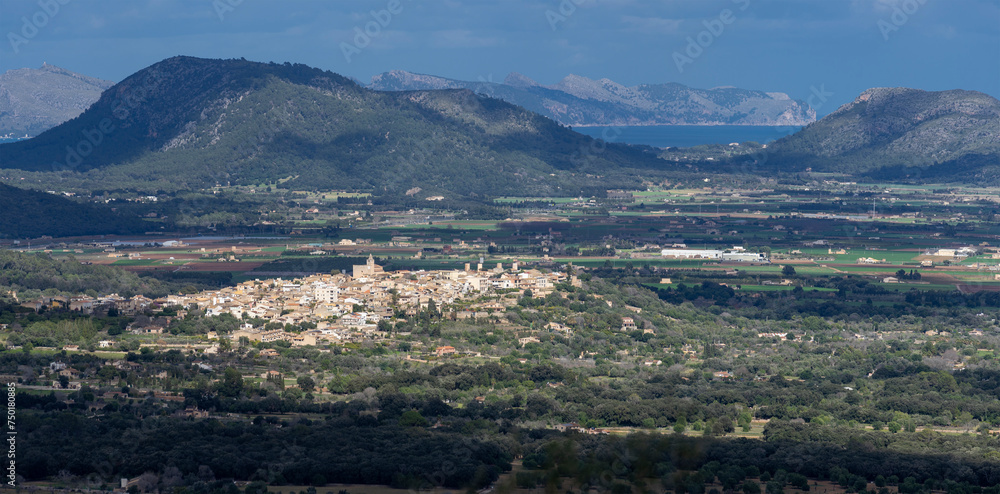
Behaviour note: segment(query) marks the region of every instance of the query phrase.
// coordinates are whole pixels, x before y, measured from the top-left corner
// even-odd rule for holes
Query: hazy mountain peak
[[[621,103],[635,102],[637,96],[632,89],[606,78],[599,79],[595,81],[586,77],[571,74],[550,88],[561,90],[581,98],[609,102],[613,101]]]
[[[103,91],[112,86],[113,82],[78,74],[54,65],[43,63],[39,69],[26,68],[10,70],[0,75],[0,134],[12,133],[16,135],[36,135],[52,127],[77,116],[98,99]]]
[[[571,73],[555,84],[549,87],[554,88],[581,86],[588,86],[593,85],[595,81],[587,77],[574,74]]]
[[[503,81],[503,84],[519,88],[534,87],[541,86],[536,81],[524,75],[517,72],[510,72]]]
[[[415,73],[403,70],[393,70],[373,76],[368,87],[372,89],[385,91],[398,90],[417,90],[436,89],[459,88],[463,87],[461,82],[437,76]]]
[[[370,89],[389,91],[465,88],[510,102],[568,125],[689,125],[693,124],[772,125],[804,125],[815,121],[815,112],[804,103],[779,92],[768,93],[728,87],[705,90],[690,88],[679,83],[645,84],[629,87],[607,78],[595,80],[571,73],[554,85],[544,86],[517,72],[512,72],[499,84],[480,81],[461,81],[400,71],[392,71],[373,77]]]

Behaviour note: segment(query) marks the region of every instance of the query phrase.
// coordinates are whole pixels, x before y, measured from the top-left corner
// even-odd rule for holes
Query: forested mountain
[[[607,79],[594,80],[571,74],[555,85],[544,86],[521,74],[511,72],[501,84],[490,81],[463,81],[396,70],[374,76],[368,88],[386,91],[396,91],[464,88],[518,105],[567,125],[585,126],[596,125],[805,125],[816,120],[815,111],[802,101],[794,100],[784,93],[765,92],[728,87],[705,90],[692,88],[676,83],[650,84],[628,87]]]
[[[634,183],[635,177],[606,177],[599,184],[585,173],[613,173],[620,168],[661,168],[667,165],[649,152],[624,145],[596,146],[593,139],[576,133],[544,117],[499,100],[478,96],[468,90],[388,92],[371,91],[340,75],[300,65],[175,57],[141,70],[105,92],[97,103],[78,117],[31,140],[0,145],[1,168],[74,173],[97,169],[105,181],[137,187],[157,181],[157,188],[189,189],[218,184],[274,183],[290,177],[279,186],[300,189],[358,189],[393,195],[418,186],[427,192],[471,195],[515,193],[526,194],[578,193],[585,187],[611,188],[617,183]]]
[[[0,238],[26,238],[50,235],[58,237],[96,234],[108,234],[139,233],[148,228],[142,220],[134,216],[125,216],[117,214],[109,209],[77,202],[55,195],[13,187],[0,183],[0,210],[5,213],[0,215]]]
[[[97,100],[102,92],[112,86],[113,82],[98,79],[79,74],[48,64],[44,64],[38,69],[27,68],[10,70],[0,75],[0,135],[12,134],[16,136],[35,135],[77,116]]]
[[[772,143],[767,165],[784,170],[802,170],[810,167],[815,171],[836,172],[887,179],[922,178],[933,180],[979,182],[1000,180],[1000,101],[983,93],[959,90],[933,92],[904,88],[876,88],[867,90],[852,102],[796,133]]]

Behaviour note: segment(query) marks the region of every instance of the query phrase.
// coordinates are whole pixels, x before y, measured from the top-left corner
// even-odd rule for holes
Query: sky
[[[554,84],[570,73],[595,79],[607,78],[626,85],[676,82],[698,88],[729,86],[783,93],[810,103],[823,116],[871,87],[902,86],[929,90],[970,89],[1000,97],[1000,0],[297,0],[0,0],[0,31],[7,38],[0,45],[0,71],[50,63],[79,73],[116,82],[147,66],[174,55],[301,63],[347,75],[367,83],[373,75],[395,69],[465,80],[502,81],[509,72],[519,72],[543,84]]]

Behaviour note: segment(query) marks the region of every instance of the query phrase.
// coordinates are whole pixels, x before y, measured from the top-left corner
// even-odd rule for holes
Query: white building
[[[668,257],[680,259],[721,259],[722,257],[723,251],[719,250],[703,249],[663,249],[660,254],[664,257]]]

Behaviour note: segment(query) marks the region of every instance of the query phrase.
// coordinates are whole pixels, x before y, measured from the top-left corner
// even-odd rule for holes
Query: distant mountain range
[[[602,145],[553,121],[501,100],[481,97],[466,89],[435,91],[382,92],[365,89],[343,76],[298,64],[267,64],[238,60],[212,60],[176,56],[143,69],[105,91],[99,100],[80,116],[28,140],[0,145],[0,168],[69,173],[87,172],[93,183],[137,190],[186,190],[215,185],[269,183],[295,189],[367,190],[392,196],[420,186],[424,194],[468,197],[504,194],[576,194],[638,183],[635,168],[667,168],[653,150],[619,144]],[[609,175],[628,168],[621,180]]]
[[[816,113],[804,102],[792,99],[784,93],[766,92],[727,87],[707,90],[697,89],[674,83],[650,84],[628,87],[607,79],[594,80],[575,75],[568,76],[555,85],[544,86],[519,73],[510,73],[502,83],[487,81],[463,81],[397,70],[374,76],[367,87],[381,91],[402,91],[448,89],[466,89],[512,103],[570,126],[719,125],[804,126],[816,120]]]
[[[770,147],[770,153],[774,158],[767,164],[783,170],[803,170],[810,167],[813,171],[844,173],[890,179],[909,179],[980,182],[986,179],[994,183],[1000,179],[1000,100],[976,91],[956,90],[933,92],[904,88],[873,88],[862,93],[852,102],[794,134],[775,141]]]
[[[437,90],[374,91],[334,73],[301,65],[174,57],[145,68],[110,88],[83,114],[31,139],[0,145],[0,169],[45,172],[31,178],[36,187],[55,182],[81,190],[184,191],[219,185],[266,185],[297,190],[352,190],[372,192],[377,197],[417,200],[436,195],[463,200],[504,195],[533,196],[602,195],[606,189],[640,187],[644,181],[724,170],[720,166],[753,159],[762,175],[808,170],[887,180],[993,183],[1000,160],[1000,101],[973,91],[930,92],[908,89],[872,89],[828,116],[769,146],[765,152],[725,159],[733,153],[727,145],[715,158],[660,159],[661,150],[642,146],[602,143],[524,108],[462,88]],[[583,95],[591,85],[563,82],[563,87]],[[534,86],[522,78],[510,77],[505,87]],[[592,93],[593,98],[612,98],[604,93]],[[405,193],[420,189],[415,197]]]
[[[78,74],[49,64],[43,64],[38,70],[29,68],[10,70],[0,75],[0,136],[11,134],[15,137],[36,135],[77,116],[97,100],[103,91],[111,87],[115,83]]]

